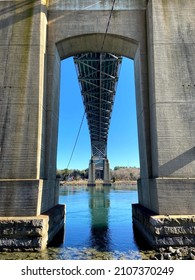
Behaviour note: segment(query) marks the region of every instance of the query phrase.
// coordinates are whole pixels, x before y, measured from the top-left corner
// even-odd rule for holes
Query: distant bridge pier
[[[104,159],[103,164],[103,185],[109,186],[110,184],[111,186],[110,173],[109,163],[108,159]]]
[[[89,167],[88,180],[88,186],[93,186],[97,185],[95,183],[95,164],[93,158],[92,158],[89,163]]]
[[[96,182],[95,182],[97,178],[103,180],[103,185],[106,186],[110,186],[111,184],[110,173],[109,162],[107,158],[97,160],[96,157],[92,156],[89,163],[88,180],[88,186],[95,186],[96,184]]]

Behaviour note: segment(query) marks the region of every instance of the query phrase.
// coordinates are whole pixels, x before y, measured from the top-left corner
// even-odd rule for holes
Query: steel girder
[[[78,78],[80,84],[81,92],[86,113],[88,124],[91,142],[91,147],[92,157],[98,159],[102,159],[107,157],[107,141],[109,128],[116,89],[122,58],[113,54],[107,53],[85,53],[74,56],[74,62],[76,66]]]

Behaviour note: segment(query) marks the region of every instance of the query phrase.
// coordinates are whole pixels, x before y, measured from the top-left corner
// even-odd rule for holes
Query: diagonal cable
[[[73,149],[68,163],[67,168],[67,170],[69,166],[73,156],[76,146],[80,133],[84,119],[85,115],[85,110],[81,121],[81,122],[77,135]]]
[[[101,53],[102,53],[105,42],[109,27],[112,15],[114,9],[115,1],[117,0],[113,0],[112,7],[110,11],[110,13],[107,25],[103,40],[102,46],[101,49]]]

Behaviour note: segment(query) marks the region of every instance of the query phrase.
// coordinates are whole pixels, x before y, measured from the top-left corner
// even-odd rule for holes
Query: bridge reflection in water
[[[86,187],[63,187],[60,198],[60,202],[66,204],[67,210],[65,230],[65,238],[63,246],[65,248],[93,249],[100,252],[111,252],[118,251],[123,252],[134,251],[138,252],[137,244],[135,243],[132,226],[131,208],[131,204],[137,202],[137,190],[132,190],[131,187],[110,187],[106,186]]]
[[[110,191],[110,187],[105,186],[103,187],[89,188],[89,195],[90,193],[89,201],[89,205],[91,217],[91,235],[90,237],[91,247],[96,247],[101,251],[110,251],[110,245],[111,241],[109,225],[109,215],[110,199],[109,195]]]

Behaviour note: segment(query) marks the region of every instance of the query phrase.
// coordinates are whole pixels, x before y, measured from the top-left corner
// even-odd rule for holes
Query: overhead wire
[[[86,111],[85,113],[85,110],[81,121],[77,135],[73,149],[68,163],[67,168],[67,170],[69,166],[71,161],[76,147],[80,133],[83,123]]]
[[[100,53],[101,52],[102,54],[104,46],[108,31],[112,15],[114,8],[114,7],[116,0],[113,0],[112,6],[110,12],[109,17],[106,28],[106,31],[105,31],[103,40],[101,49]]]

